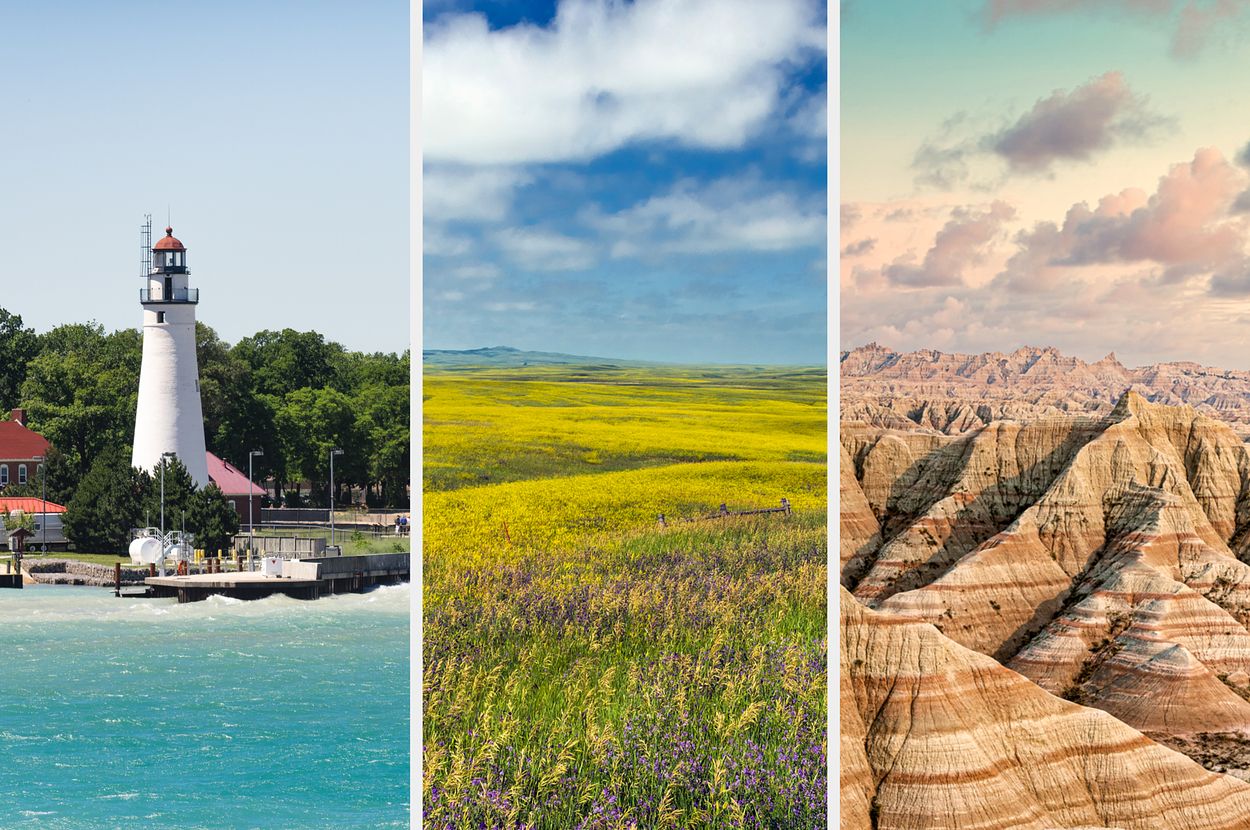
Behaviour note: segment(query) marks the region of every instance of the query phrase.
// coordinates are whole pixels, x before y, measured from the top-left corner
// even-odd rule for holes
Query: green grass
[[[43,554],[27,552],[22,553],[24,562],[40,561],[46,559],[65,559],[99,564],[110,565],[117,563],[129,564],[130,560],[129,556],[119,556],[107,554],[84,553],[73,551],[49,551],[45,558]],[[2,554],[0,558],[8,558],[12,554]]]
[[[598,811],[635,817],[639,827],[721,827],[737,802],[744,827],[823,826],[827,648],[827,531],[824,511],[800,511],[790,516],[745,517],[628,533],[567,554],[533,555],[496,567],[461,568],[444,561],[426,567],[423,682],[426,826],[511,826],[519,819],[534,828],[571,828]],[[670,819],[662,820],[656,809],[669,788]],[[487,789],[511,794],[504,805],[481,796]],[[717,784],[716,765],[729,774]]]
[[[486,367],[445,370],[425,366],[423,614],[423,827],[527,827],[531,830],[736,827],[748,830],[827,827],[827,517],[824,510],[827,374],[824,368],[686,367]],[[768,507],[787,494],[795,511],[689,522],[672,521],[687,513],[708,514],[718,503],[754,505],[766,493]],[[657,528],[659,511],[672,523]]]

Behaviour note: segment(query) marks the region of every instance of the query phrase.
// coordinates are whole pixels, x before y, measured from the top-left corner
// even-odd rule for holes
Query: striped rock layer
[[[1154,403],[1176,406],[1187,405],[1229,425],[1242,437],[1250,436],[1250,372],[1229,371],[1186,362],[1165,363],[1134,369],[1125,368],[1112,354],[1093,364],[1061,355],[1056,349],[1024,347],[1010,354],[997,352],[974,355],[946,354],[933,349],[901,354],[873,343],[841,354],[841,419],[897,429],[933,431],[954,435],[979,428],[995,420],[1029,421],[1056,414],[1082,414],[1096,418],[1105,416],[1124,392],[1131,388]]]
[[[1162,407],[1128,391],[1101,422],[1082,417],[1048,418],[1032,423],[995,422],[956,438],[843,423],[841,441],[859,494],[844,472],[842,504],[854,551],[843,550],[843,582],[866,606],[928,622],[957,643],[1000,661],[1052,693],[1107,711],[1136,729],[1182,736],[1206,732],[1250,732],[1250,703],[1224,680],[1250,668],[1250,567],[1239,560],[1250,540],[1250,452],[1229,428],[1187,407]],[[876,521],[876,531],[864,513],[865,501]]]
[[[990,830],[1100,827],[1130,830],[1244,828],[1250,820],[1250,784],[1206,770],[1189,759],[1154,742],[1108,714],[1059,699],[989,657],[957,645],[931,625],[867,609],[842,588],[840,602],[841,828],[854,830]]]

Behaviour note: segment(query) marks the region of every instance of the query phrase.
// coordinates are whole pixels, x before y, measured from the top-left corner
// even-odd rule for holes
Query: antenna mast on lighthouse
[[[145,222],[141,227],[141,279],[148,280],[152,270],[152,251],[151,230],[152,226],[150,214],[145,214]]]

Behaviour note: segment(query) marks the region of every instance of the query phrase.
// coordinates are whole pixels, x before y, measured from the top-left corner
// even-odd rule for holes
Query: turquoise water
[[[247,602],[214,597],[202,603],[117,598],[101,587],[28,586],[21,590],[0,590],[0,827],[7,828],[367,828],[409,827],[409,585],[390,586],[308,602],[279,597]]]

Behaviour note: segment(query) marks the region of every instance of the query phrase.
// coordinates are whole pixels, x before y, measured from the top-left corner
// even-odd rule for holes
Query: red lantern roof
[[[166,237],[159,240],[154,247],[153,250],[159,251],[164,250],[173,250],[186,251],[185,246],[176,238],[172,237],[172,227],[166,227]]]

